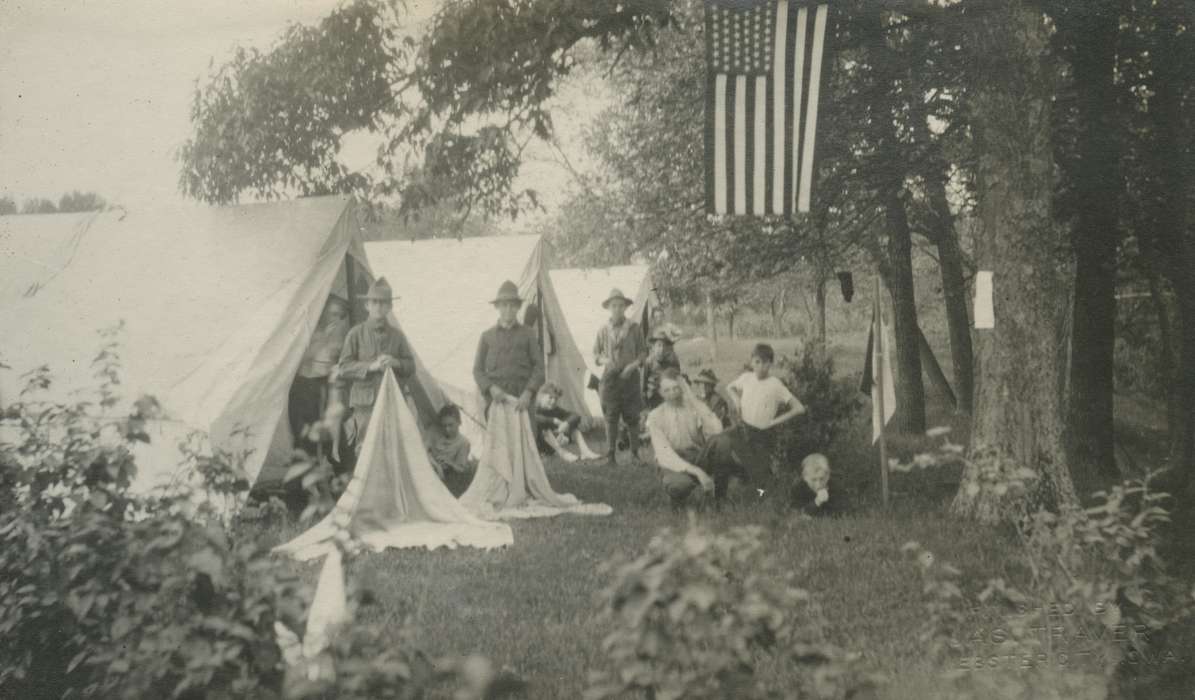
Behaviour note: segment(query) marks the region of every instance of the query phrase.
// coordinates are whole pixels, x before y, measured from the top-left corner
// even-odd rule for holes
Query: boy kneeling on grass
[[[549,382],[542,386],[538,395],[535,416],[536,437],[537,445],[541,454],[555,453],[566,462],[571,463],[579,459],[590,460],[600,458],[589,447],[580,428],[581,417],[558,405],[559,399],[563,392],[556,384]],[[574,454],[564,447],[571,442],[576,444],[579,451],[579,456]]]
[[[468,487],[476,470],[477,462],[470,457],[471,447],[467,439],[460,434],[461,416],[459,408],[448,403],[439,411],[437,424],[433,429],[428,431],[426,448],[433,467],[453,495],[459,497]]]

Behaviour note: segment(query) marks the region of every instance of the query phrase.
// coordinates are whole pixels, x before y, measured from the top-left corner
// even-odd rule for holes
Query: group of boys
[[[624,424],[632,463],[638,459],[640,414],[645,403],[650,412],[645,423],[665,488],[674,509],[683,507],[698,488],[713,492],[715,504],[723,503],[730,478],[737,476],[753,484],[762,496],[776,478],[775,456],[777,428],[806,410],[780,379],[770,375],[775,353],[766,343],[754,347],[750,369],[726,386],[734,407],[716,393],[717,376],[705,369],[694,379],[695,393],[682,375],[673,346],[676,337],[658,320],[649,339],[625,313],[633,302],[615,288],[602,303],[610,318],[595,338],[594,355],[602,374],[597,387],[606,424],[607,463],[615,465],[620,428]],[[536,332],[516,319],[523,302],[514,283],[506,281],[492,302],[498,312],[498,322],[481,335],[472,373],[488,409],[493,402],[512,403],[520,413],[535,409],[532,420],[541,452],[555,452],[567,461],[597,458],[585,442],[579,417],[559,405],[560,389],[545,382],[543,353]],[[378,278],[365,297],[368,319],[347,332],[332,379],[349,381],[348,405],[352,410],[344,428],[350,442],[358,452],[385,372],[392,369],[402,385],[416,372],[414,358],[404,334],[387,320],[395,298],[385,278]],[[430,462],[455,496],[465,491],[476,468],[468,441],[460,434],[461,412],[450,404],[439,411],[437,425],[426,438]],[[827,496],[828,466],[821,457],[803,464],[803,483],[798,490],[815,510],[824,506]],[[576,456],[564,448],[571,443],[580,449]]]

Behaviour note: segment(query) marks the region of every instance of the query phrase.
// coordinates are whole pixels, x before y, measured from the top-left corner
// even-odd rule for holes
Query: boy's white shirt
[[[741,417],[745,423],[759,429],[766,429],[777,416],[777,409],[783,405],[803,410],[803,405],[788,389],[778,377],[770,376],[762,380],[758,379],[752,371],[746,371],[728,385],[729,393],[736,399]],[[735,395],[736,388],[742,396]]]

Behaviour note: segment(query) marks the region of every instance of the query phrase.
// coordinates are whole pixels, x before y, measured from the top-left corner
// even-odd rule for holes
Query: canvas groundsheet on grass
[[[591,515],[610,515],[613,511],[609,505],[598,503],[582,503],[574,495],[554,492],[549,482],[534,439],[528,412],[519,412],[512,402],[496,402],[490,407],[482,456],[474,480],[459,501],[469,510],[486,519],[511,519],[547,517],[568,513]]]
[[[335,546],[331,541],[339,529],[346,529],[370,548],[377,551],[387,548],[428,548],[464,546],[494,548],[513,544],[513,535],[509,525],[481,520],[454,498],[432,468],[413,415],[404,400],[392,373],[387,373],[373,411],[353,478],[331,513],[321,522],[293,540],[274,549],[301,559],[308,559],[328,553]]]

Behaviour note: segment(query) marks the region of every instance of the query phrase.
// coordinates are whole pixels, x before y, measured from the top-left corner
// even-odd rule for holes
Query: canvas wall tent
[[[252,450],[244,466],[250,478],[279,473],[291,449],[285,413],[290,384],[329,294],[348,297],[350,285],[361,294],[373,280],[359,236],[355,205],[346,197],[319,197],[286,202],[227,207],[185,206],[142,211],[115,210],[92,216],[82,227],[78,216],[5,217],[6,247],[0,251],[0,260],[20,266],[19,253],[34,246],[6,245],[24,235],[71,241],[72,250],[32,295],[0,304],[0,356],[14,371],[0,372],[0,406],[17,396],[21,372],[45,363],[57,377],[55,394],[97,384],[90,364],[102,344],[98,331],[121,323],[122,395],[129,402],[146,393],[160,400],[164,419],[152,422],[149,462],[141,460],[137,489],[144,490],[177,470],[177,439],[196,429],[210,433],[213,443],[226,449]],[[434,383],[424,376],[412,384],[420,405],[434,407],[444,400]]]
[[[83,233],[100,212],[69,214],[16,215],[0,216],[0,307],[35,293],[39,287],[59,273],[74,256]]]
[[[401,299],[396,302],[397,317],[426,364],[426,368],[449,399],[464,411],[462,430],[477,453],[484,437],[484,401],[473,378],[472,367],[481,334],[496,323],[496,312],[490,303],[502,282],[509,279],[517,283],[521,296],[541,311],[548,380],[563,385],[566,405],[578,407],[583,415],[591,418],[573,374],[562,368],[583,362],[565,327],[546,268],[550,254],[540,236],[526,235],[404,241],[369,241],[364,245],[376,274],[385,276]]]
[[[648,313],[660,302],[654,291],[648,265],[628,265],[604,268],[579,269],[557,269],[550,272],[553,289],[561,307],[561,314],[583,361],[567,369],[574,374],[573,382],[583,387],[587,386],[591,375],[598,376],[599,369],[595,364],[593,352],[596,335],[609,316],[600,304],[615,287],[635,300],[627,316],[637,321],[647,330]],[[596,392],[589,390],[583,393],[590,412],[600,417],[600,404]]]

